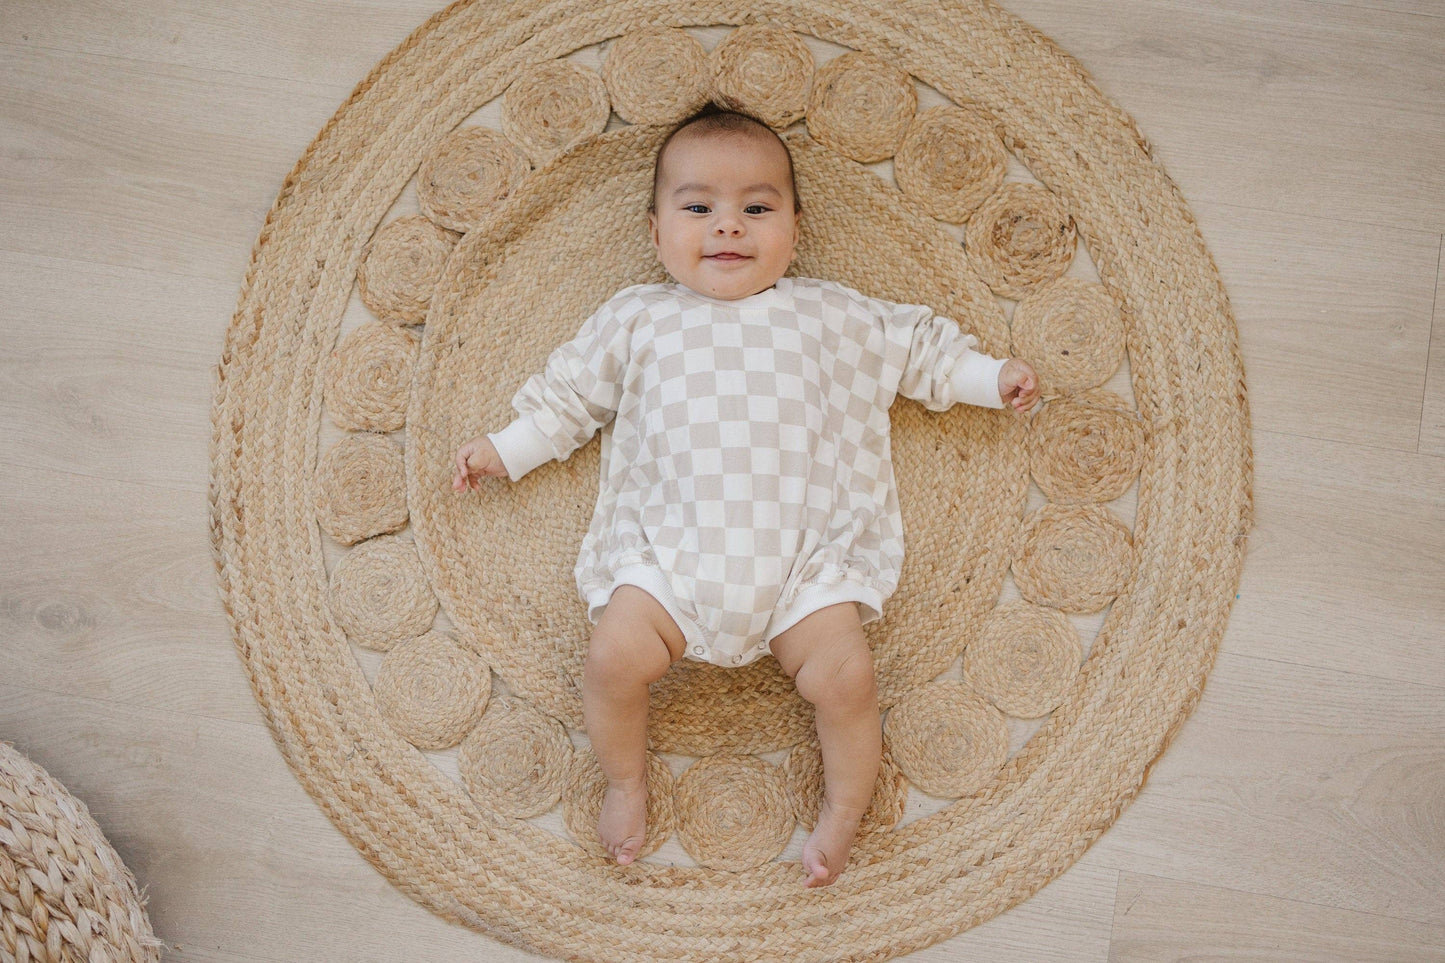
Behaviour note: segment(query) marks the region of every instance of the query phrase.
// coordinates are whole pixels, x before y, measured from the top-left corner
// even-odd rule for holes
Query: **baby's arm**
[[[457,451],[452,490],[480,489],[479,478],[505,474],[514,482],[542,463],[554,459],[565,460],[615,415],[629,358],[631,332],[624,315],[615,310],[620,300],[613,298],[585,321],[577,335],[551,352],[542,371],[529,377],[511,401],[519,417],[502,429],[470,440]]]
[[[963,332],[956,321],[936,314],[926,305],[900,304],[880,299],[864,299],[869,312],[882,318],[889,352],[902,370],[898,384],[898,393],[918,401],[931,410],[942,411],[957,403],[1000,409],[1010,406],[1022,413],[1032,408],[1039,395],[1039,379],[1029,362],[1014,358],[996,358],[976,350],[978,338]]]
[[[901,369],[897,392],[921,403],[930,410],[943,411],[958,403],[994,408],[1006,407],[1005,371],[1011,359],[995,358],[976,350],[979,341],[974,335],[963,333],[955,320],[936,314],[925,305],[897,304],[883,300],[869,299],[870,310],[882,315],[889,353]]]

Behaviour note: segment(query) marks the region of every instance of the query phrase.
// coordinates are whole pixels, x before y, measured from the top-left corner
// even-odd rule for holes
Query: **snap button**
[[[695,645],[693,648],[693,653],[696,655],[703,655],[705,651],[704,647],[700,645]]]

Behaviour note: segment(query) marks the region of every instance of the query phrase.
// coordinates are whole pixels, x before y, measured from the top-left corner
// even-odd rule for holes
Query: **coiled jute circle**
[[[0,960],[40,963],[160,961],[163,943],[154,936],[136,880],[104,835],[84,802],[71,795],[60,782],[9,744],[0,742]]]
[[[814,826],[823,801],[824,771],[820,745],[815,737],[792,748],[783,766],[791,807],[799,822],[811,830]],[[879,773],[868,807],[860,822],[859,833],[868,833],[892,828],[900,821],[906,811],[908,782],[893,758],[890,741],[885,734]]]
[[[782,771],[776,766],[753,755],[722,754],[701,758],[678,777],[674,792],[674,806],[679,841],[690,856],[702,866],[723,870],[739,871],[762,865],[781,853],[789,841],[795,821]]]
[[[831,60],[818,70],[813,80],[807,111],[807,126],[810,135],[823,144],[859,162],[875,162],[893,156],[916,111],[917,95],[912,78],[899,68],[866,54],[851,51]]]
[[[567,829],[582,850],[594,857],[608,857],[596,830],[607,785],[594,753],[588,749],[574,753],[563,793],[563,815]],[[675,829],[674,778],[666,763],[661,757],[648,752],[646,776],[648,798],[646,816],[646,837],[637,855],[639,859],[655,852]]]
[[[537,816],[550,810],[559,800],[570,773],[573,748],[561,723],[544,715],[521,700],[506,698],[492,702],[477,726],[462,743],[458,755],[458,769],[468,790],[479,803],[518,818]]]
[[[1029,421],[1030,472],[1046,497],[1055,504],[1075,504],[1114,501],[1133,485],[1144,459],[1146,439],[1145,428],[1126,399],[1104,389],[1092,389],[1082,394],[1052,399]]]
[[[1038,286],[1062,275],[1072,262],[1076,243],[1076,224],[1060,199],[1045,186],[1022,182],[1008,182],[990,195],[970,217],[965,230],[965,248],[970,265],[997,294],[1014,299],[1022,298]]]
[[[1020,556],[1013,562],[1012,573],[1024,599],[1072,613],[1090,613],[1102,610],[1126,585],[1135,568],[1136,558],[1129,529],[1103,505],[1068,506],[1046,504],[1029,515],[1022,526]]]
[[[578,960],[804,960],[898,957],[1006,911],[1070,866],[1128,805],[1198,699],[1226,626],[1252,516],[1248,407],[1235,323],[1222,284],[1188,207],[1125,112],[1101,93],[1076,61],[995,5],[973,0],[890,8],[852,2],[561,0],[546,5],[499,0],[454,3],[416,31],[361,82],[286,178],[258,238],[221,356],[213,413],[211,512],[217,575],[237,649],[278,746],[306,789],[380,872],[434,912],[542,953]],[[355,285],[365,246],[437,144],[535,67],[650,26],[767,25],[873,55],[996,119],[1006,148],[1063,204],[1125,323],[1133,401],[1147,429],[1130,565],[1075,684],[1048,720],[975,794],[858,841],[846,872],[825,892],[801,887],[797,864],[780,858],[738,873],[648,859],[621,869],[563,834],[484,805],[387,725],[348,639],[328,611],[327,532],[318,523],[322,372]],[[644,226],[654,132],[625,126],[587,140],[527,178],[457,245],[427,316],[405,433],[405,498],[421,564],[465,648],[482,656],[507,692],[575,730],[581,722],[576,686],[589,628],[570,573],[596,497],[599,440],[481,496],[450,493],[451,458],[461,441],[505,425],[516,383],[622,285],[663,279]],[[929,412],[901,397],[891,410],[895,481],[910,542],[898,590],[869,632],[885,710],[948,669],[1000,595],[1028,497],[1023,418],[987,409]],[[999,357],[1008,350],[1003,311],[948,231],[880,176],[814,141],[795,137],[806,236],[795,269],[894,300],[929,304],[979,335],[982,349]],[[791,747],[809,736],[812,719],[775,663],[767,658],[739,672],[670,671],[666,720],[650,733],[692,755]]]
[[[401,446],[381,434],[363,433],[349,435],[334,444],[321,460],[315,475],[316,496],[315,501],[316,516],[325,531],[342,544],[352,544],[375,535],[395,532],[407,523],[408,513]]]
[[[376,702],[380,711],[395,731],[420,749],[442,749],[457,745],[481,718],[491,694],[490,673],[487,666],[441,632],[430,632],[392,648],[383,659],[375,681]]]
[[[794,31],[767,24],[748,24],[737,29],[715,47],[710,56],[712,97],[723,106],[747,113],[780,130],[800,119],[805,113],[812,84],[815,62],[811,51]]]
[[[1018,303],[1011,320],[1011,342],[1014,355],[1030,359],[1037,372],[1046,394],[1070,393],[1101,385],[1113,375],[1125,357],[1124,326],[1117,308],[1102,284],[1065,275],[1039,287]]]
[[[1060,704],[1079,674],[1083,650],[1075,627],[1062,612],[1020,600],[1003,604],[987,617],[977,637],[964,652],[962,668],[964,682],[1006,714],[1023,718],[1036,718],[1046,715]]]
[[[486,126],[470,125],[459,128],[439,143],[424,159],[418,172],[416,189],[419,206],[425,216],[441,226],[456,232],[470,231],[493,208],[512,191],[529,170],[529,164],[522,151],[503,135]],[[435,245],[428,250],[426,265],[430,267],[438,252]],[[424,320],[424,313],[416,321]]]
[[[365,648],[386,651],[398,642],[421,635],[432,626],[439,604],[426,579],[413,543],[394,535],[383,535],[363,542],[347,553],[331,572],[328,599],[332,614],[350,641]]]
[[[605,83],[597,72],[569,61],[559,60],[538,64],[514,82],[503,97],[502,131],[527,154],[534,164],[540,165],[566,149],[602,131],[606,125],[611,108]]]
[[[422,215],[406,215],[379,228],[368,244],[358,275],[358,289],[364,304],[381,319],[401,324],[419,324],[423,322],[444,263],[454,247],[458,236]]]
[[[681,120],[706,102],[710,82],[706,52],[697,40],[679,28],[655,27],[636,31],[620,37],[609,45],[601,72],[615,112],[628,123],[665,124]]]
[[[949,797],[968,796],[987,787],[1007,759],[1008,733],[1005,717],[959,680],[941,680],[919,688],[889,711],[885,724],[896,762],[909,781],[928,794]]]
[[[957,105],[939,105],[924,110],[912,118],[894,160],[894,171],[898,186],[932,215],[947,222],[962,223],[992,194],[1003,184],[1007,169],[1007,153],[995,125],[977,110]]]
[[[325,405],[334,423],[342,428],[360,431],[389,432],[403,428],[419,339],[409,331],[377,321],[367,321],[346,337],[331,356],[324,382]]]

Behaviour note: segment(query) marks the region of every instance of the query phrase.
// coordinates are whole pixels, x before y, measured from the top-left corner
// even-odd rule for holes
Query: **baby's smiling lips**
[[[706,256],[706,259],[723,262],[732,262],[746,259],[747,256],[734,252],[726,251]]]

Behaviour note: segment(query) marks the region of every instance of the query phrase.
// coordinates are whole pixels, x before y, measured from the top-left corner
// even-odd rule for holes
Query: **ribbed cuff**
[[[1006,407],[999,390],[999,376],[1002,368],[1009,359],[996,359],[970,349],[960,362],[955,365],[951,377],[951,382],[957,401],[978,406],[999,409]]]
[[[506,468],[511,481],[515,482],[538,466],[556,457],[549,439],[536,426],[531,415],[523,415],[501,430],[487,435],[494,445]]]
[[[799,592],[793,603],[785,609],[775,612],[766,630],[768,641],[795,625],[808,615],[829,605],[850,601],[859,603],[861,607],[859,613],[861,624],[867,624],[880,618],[885,599],[882,593],[870,585],[849,578],[838,582],[812,585]]]

